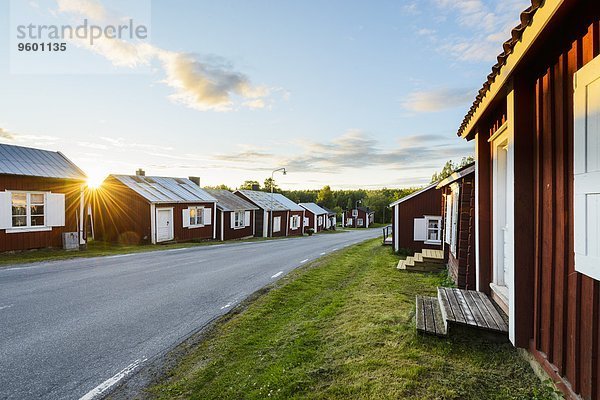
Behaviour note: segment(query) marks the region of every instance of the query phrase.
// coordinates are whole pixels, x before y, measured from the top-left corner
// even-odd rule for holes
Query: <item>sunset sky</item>
[[[264,180],[273,168],[286,167],[289,173],[276,179],[284,189],[318,188],[328,183],[333,188],[361,188],[421,186],[449,159],[457,160],[472,153],[472,145],[456,137],[457,128],[510,32],[528,0],[316,1],[212,1],[156,0],[151,2],[150,40],[124,50],[110,44],[100,49],[78,47],[70,66],[91,65],[107,73],[54,73],[49,62],[46,72],[20,73],[11,70],[10,55],[15,34],[9,26],[10,3],[0,4],[0,26],[5,27],[0,39],[0,142],[61,151],[96,179],[112,173],[132,173],[140,167],[150,175],[179,176],[200,175],[203,185],[225,184],[235,187],[247,179]],[[69,18],[120,18],[115,1],[23,0],[22,7],[49,20]]]

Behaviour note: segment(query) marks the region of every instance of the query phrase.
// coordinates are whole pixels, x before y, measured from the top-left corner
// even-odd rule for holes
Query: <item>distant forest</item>
[[[237,189],[251,189],[258,186],[259,190],[270,192],[272,185],[274,192],[281,193],[296,203],[307,202],[313,202],[335,211],[340,215],[346,210],[355,208],[357,204],[369,208],[375,212],[375,223],[391,223],[391,210],[388,208],[389,204],[422,188],[423,186],[398,189],[390,189],[386,188],[374,190],[365,190],[361,189],[351,190],[332,190],[328,184],[321,189],[307,190],[283,190],[270,178],[266,178],[262,185],[257,181],[245,181]],[[431,183],[439,181],[447,177],[455,170],[474,161],[472,157],[467,157],[458,162],[448,161],[441,170],[432,176]],[[213,188],[233,190],[223,184]]]

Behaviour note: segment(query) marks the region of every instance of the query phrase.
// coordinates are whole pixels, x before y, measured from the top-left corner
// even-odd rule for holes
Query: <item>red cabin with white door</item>
[[[580,0],[548,0],[535,2],[521,14],[521,23],[514,30],[458,132],[461,137],[476,144],[476,288],[491,296],[509,315],[509,339],[515,346],[527,349],[566,395],[573,399],[600,400],[600,26],[600,2]]]
[[[92,204],[95,238],[103,241],[126,244],[157,243],[215,239],[216,235],[216,225],[214,220],[217,200],[189,179],[166,177],[149,177],[140,174],[136,175],[110,175],[90,196]]]

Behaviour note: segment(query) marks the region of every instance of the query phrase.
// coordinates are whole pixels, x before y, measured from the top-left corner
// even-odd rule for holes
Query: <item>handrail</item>
[[[383,234],[383,243],[385,243],[387,238],[391,236],[392,232],[392,225],[389,225],[382,228]]]

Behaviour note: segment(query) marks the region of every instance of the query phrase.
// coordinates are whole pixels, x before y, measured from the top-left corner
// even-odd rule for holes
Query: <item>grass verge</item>
[[[466,331],[446,339],[418,335],[413,324],[415,294],[434,294],[436,286],[443,280],[442,276],[399,272],[394,269],[397,259],[376,239],[326,257],[283,278],[274,289],[257,299],[238,313],[225,317],[206,334],[205,339],[190,349],[177,366],[169,372],[164,380],[146,390],[145,395],[150,398],[169,399],[324,399],[551,399],[551,390],[543,385],[533,373],[529,366],[506,340],[490,342],[476,332]]]

